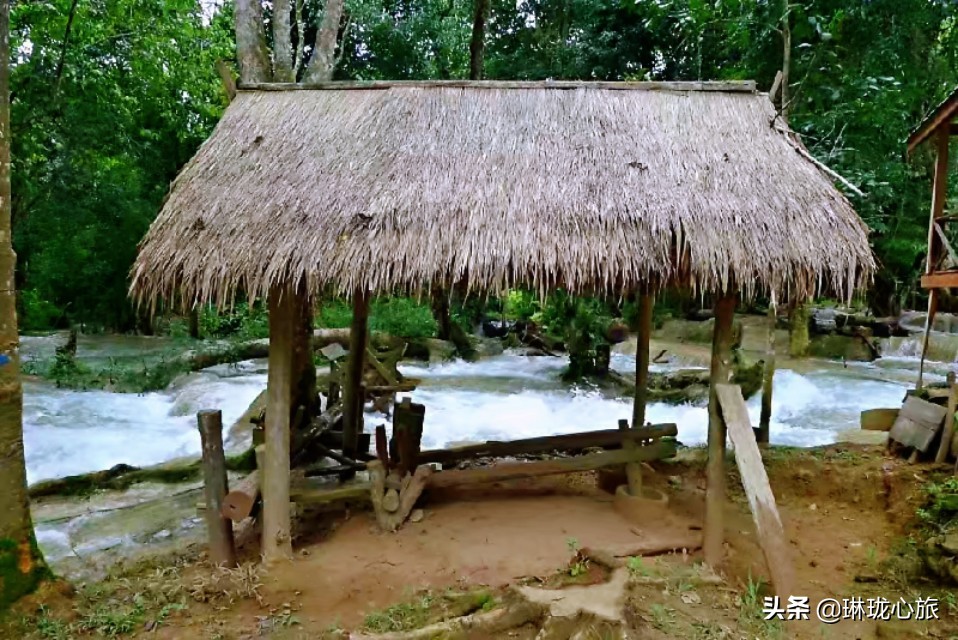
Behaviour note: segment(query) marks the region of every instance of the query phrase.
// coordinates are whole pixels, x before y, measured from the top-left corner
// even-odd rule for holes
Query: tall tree
[[[475,80],[481,80],[484,75],[484,57],[486,30],[486,23],[490,12],[491,0],[474,0],[474,10],[472,36],[470,43],[470,79]]]
[[[10,0],[0,0],[0,283],[0,420],[0,610],[35,588],[39,581],[48,574],[45,563],[36,543],[30,511],[23,444],[23,425],[22,390],[19,368],[19,346],[15,279],[16,257],[12,244],[10,94]]]

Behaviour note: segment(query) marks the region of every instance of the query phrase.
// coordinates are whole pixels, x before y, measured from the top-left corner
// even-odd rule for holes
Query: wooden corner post
[[[232,526],[232,522],[221,514],[223,500],[228,490],[226,465],[222,435],[222,413],[218,410],[204,410],[197,414],[198,427],[201,435],[205,502],[206,500],[205,518],[207,526],[210,562],[215,565],[230,567],[236,566],[236,557]]]
[[[362,386],[362,380],[366,354],[368,325],[369,295],[367,291],[357,288],[353,294],[353,315],[350,330],[350,344],[343,388],[343,455],[351,459],[355,459],[358,446],[358,437],[362,430],[364,396]]]
[[[269,295],[269,349],[265,435],[265,461],[261,471],[262,517],[262,550],[264,561],[270,562],[292,558],[290,504],[290,421],[294,384],[294,336],[298,323],[298,303],[293,288],[276,286],[271,289]]]
[[[645,418],[648,390],[649,361],[650,353],[650,341],[652,329],[652,313],[654,305],[654,298],[651,294],[643,293],[639,295],[638,314],[638,325],[636,359],[635,387],[632,426],[639,429],[645,425]]]
[[[703,546],[706,563],[715,568],[721,563],[723,557],[725,485],[724,459],[726,446],[726,430],[716,392],[716,385],[729,383],[731,371],[733,324],[736,297],[732,294],[724,294],[715,302],[714,327],[710,375],[707,478],[706,509]]]

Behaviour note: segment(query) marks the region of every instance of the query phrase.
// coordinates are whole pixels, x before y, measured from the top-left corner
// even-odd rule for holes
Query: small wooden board
[[[900,412],[899,408],[879,408],[862,411],[860,415],[860,428],[864,430],[881,431],[888,432],[894,424]]]
[[[945,408],[912,396],[907,398],[889,434],[890,439],[923,452],[927,452],[928,448],[942,426],[946,412]]]
[[[727,384],[716,384],[715,388],[724,422],[735,451],[735,458],[757,530],[759,539],[777,596],[784,598],[794,595],[794,571],[788,545],[768,478],[748,415],[748,411],[739,386]]]

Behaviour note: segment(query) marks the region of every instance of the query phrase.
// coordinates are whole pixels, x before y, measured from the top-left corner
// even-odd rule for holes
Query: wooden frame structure
[[[748,298],[761,291],[802,300],[822,286],[844,295],[866,281],[875,267],[864,224],[832,182],[834,174],[808,154],[753,83],[455,82],[327,83],[313,86],[251,85],[241,87],[216,130],[181,173],[139,250],[130,291],[143,303],[163,297],[228,306],[240,288],[251,298],[269,298],[270,345],[264,457],[259,480],[262,497],[262,552],[266,562],[290,558],[290,431],[301,427],[302,397],[316,394],[299,376],[310,337],[300,329],[315,293],[330,290],[352,297],[353,317],[343,388],[341,459],[359,460],[369,296],[386,291],[416,292],[432,286],[491,291],[528,284],[543,292],[560,287],[574,293],[638,294],[640,312],[632,424],[596,438],[619,445],[623,451],[566,464],[528,463],[521,472],[544,474],[580,465],[627,464],[630,487],[641,488],[638,462],[666,452],[645,425],[653,294],[668,287],[690,288],[715,300],[709,407],[705,560],[716,567],[723,559],[726,429],[714,389],[731,378],[733,313],[739,293]],[[378,434],[374,503],[408,503],[402,490],[484,479],[489,473],[432,473],[426,465],[409,468],[400,455],[400,478],[389,478],[385,434]],[[307,134],[291,137],[291,122],[309,123]],[[373,199],[357,197],[356,185],[368,183]],[[697,127],[715,137],[711,144],[701,145]],[[669,112],[677,125],[661,127],[660,114]],[[775,197],[756,196],[769,185],[781,192]],[[777,233],[785,238],[780,244],[766,241]]]
[[[924,363],[937,307],[940,289],[958,287],[958,253],[949,240],[947,234],[950,223],[958,221],[958,212],[946,212],[946,203],[950,138],[958,134],[958,88],[953,93],[934,110],[910,135],[907,142],[907,154],[911,155],[922,144],[927,141],[934,145],[935,160],[928,234],[925,272],[921,279],[921,286],[929,291],[929,298],[918,378],[916,387],[920,389],[923,381]]]

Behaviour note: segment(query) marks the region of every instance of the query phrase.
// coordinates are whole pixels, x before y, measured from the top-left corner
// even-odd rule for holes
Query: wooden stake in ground
[[[266,562],[292,558],[290,511],[289,507],[290,475],[290,407],[293,394],[293,344],[299,318],[297,314],[298,308],[292,288],[272,287],[269,296],[269,325],[270,341],[267,388],[268,396],[265,429],[265,457],[261,490],[263,499],[262,552]]]
[[[350,459],[355,459],[358,446],[358,435],[362,431],[363,409],[364,400],[361,386],[366,354],[367,338],[368,307],[369,297],[365,290],[358,289],[353,292],[353,316],[350,331],[350,345],[343,387],[344,396],[343,407],[343,454]]]
[[[948,377],[950,392],[940,444],[935,460],[938,464],[946,461],[949,452],[954,431],[954,422],[956,409],[958,409],[958,385],[955,381],[955,376],[954,372],[949,372]]]
[[[626,470],[628,490],[631,496],[642,497],[642,479],[641,468],[637,462],[630,462],[626,464]],[[623,444],[623,450],[630,452],[634,451],[637,445],[633,439],[627,435],[629,431],[628,421],[624,420],[619,420],[619,429],[624,433]]]
[[[731,368],[734,311],[736,303],[736,296],[725,294],[716,301],[710,377],[707,478],[704,547],[705,561],[715,569],[723,559],[725,491],[725,474],[724,465],[726,429],[718,403],[715,387],[719,384],[727,384],[730,378]]]
[[[772,410],[773,388],[773,382],[775,370],[775,359],[776,355],[775,338],[777,319],[777,309],[774,294],[771,294],[768,312],[768,326],[767,345],[763,373],[763,380],[761,402],[761,409],[759,425],[756,431],[756,440],[760,443],[769,443],[770,422]]]
[[[759,539],[776,593],[779,597],[786,598],[794,594],[794,571],[784,532],[765,468],[750,425],[747,408],[740,387],[728,384],[716,384],[715,389],[724,422],[735,449],[735,457],[756,526]]]
[[[649,349],[652,327],[652,313],[654,305],[654,299],[652,295],[643,293],[639,295],[638,308],[638,323],[636,361],[636,384],[634,398],[632,424],[635,429],[645,426],[645,417],[648,389],[649,361]]]
[[[236,555],[231,521],[222,515],[223,500],[228,490],[225,455],[223,450],[222,427],[222,415],[220,411],[205,410],[196,414],[202,445],[202,463],[204,478],[204,492],[206,504],[205,515],[207,528],[210,562],[215,565],[231,567],[236,566]]]

